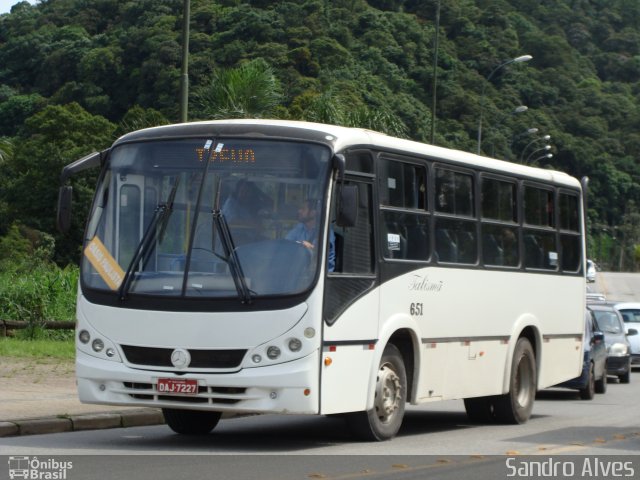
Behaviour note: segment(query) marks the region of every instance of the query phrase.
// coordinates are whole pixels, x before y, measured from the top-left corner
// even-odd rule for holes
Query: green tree
[[[56,203],[59,184],[58,178],[63,166],[93,151],[105,148],[112,142],[115,126],[102,117],[91,115],[76,103],[63,106],[50,106],[28,119],[25,125],[26,137],[16,144],[14,155],[6,165],[8,177],[5,191],[1,193],[0,201],[5,200],[10,207],[7,218],[2,220],[9,224],[19,221],[32,228],[42,232],[54,232]],[[76,194],[74,205],[75,214],[70,235],[56,238],[56,260],[65,263],[77,259],[83,227],[94,186],[97,172],[92,172],[73,181]]]
[[[279,82],[275,76],[274,71],[264,59],[257,59],[246,63],[236,68],[216,70],[209,84],[197,90],[194,96],[194,109],[196,117],[207,119],[238,118],[266,118],[274,116],[283,99],[282,89]]]

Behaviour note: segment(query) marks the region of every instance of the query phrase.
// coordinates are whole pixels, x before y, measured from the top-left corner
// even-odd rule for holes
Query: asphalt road
[[[253,416],[222,421],[212,434],[201,437],[185,437],[172,433],[167,426],[144,427],[9,438],[0,439],[0,455],[37,456],[41,458],[70,458],[78,463],[75,473],[83,475],[66,478],[135,478],[139,480],[166,478],[183,478],[179,471],[193,478],[291,478],[425,478],[437,473],[438,478],[456,478],[473,473],[475,478],[508,478],[507,458],[523,459],[535,456],[536,461],[552,456],[576,456],[577,461],[583,461],[587,456],[630,455],[640,476],[640,373],[636,369],[629,384],[624,385],[611,378],[606,395],[597,395],[593,401],[581,400],[576,392],[551,388],[539,393],[531,419],[526,425],[476,425],[468,422],[462,402],[454,401],[409,408],[399,436],[392,441],[380,443],[359,443],[350,438],[341,419],[333,417],[280,416]]]
[[[594,291],[605,294],[607,300],[618,301],[640,302],[640,274],[634,273],[602,272],[598,272],[596,276],[596,281],[588,286]]]

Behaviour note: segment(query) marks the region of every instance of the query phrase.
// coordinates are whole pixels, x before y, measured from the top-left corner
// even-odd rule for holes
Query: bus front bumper
[[[136,406],[216,411],[236,413],[272,413],[319,414],[319,359],[317,351],[306,357],[286,363],[262,367],[245,369],[233,374],[190,373],[178,374],[167,372],[133,369],[121,363],[99,359],[77,351],[76,364],[77,385],[80,401],[84,403],[124,406]],[[197,380],[198,392],[190,395],[158,392],[158,381],[160,379]]]

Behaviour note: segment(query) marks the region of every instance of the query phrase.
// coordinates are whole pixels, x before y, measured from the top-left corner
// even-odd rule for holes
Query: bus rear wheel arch
[[[527,422],[531,414],[537,389],[537,364],[533,347],[529,339],[525,337],[520,337],[517,342],[514,351],[509,382],[509,389],[506,394],[495,397],[493,404],[494,412],[496,419],[504,423],[521,424]]]
[[[478,423],[491,423],[495,421],[512,424],[521,424],[527,422],[530,417],[534,402],[537,389],[537,368],[536,359],[533,347],[529,338],[522,336],[517,341],[513,356],[508,393],[501,395],[471,398],[464,399],[465,410],[470,421]]]

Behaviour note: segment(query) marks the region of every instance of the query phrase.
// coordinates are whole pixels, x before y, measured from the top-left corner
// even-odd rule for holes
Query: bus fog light
[[[269,359],[274,360],[278,358],[280,356],[281,352],[280,348],[279,348],[275,346],[270,346],[267,350],[267,355]]]
[[[101,352],[104,348],[104,342],[100,339],[95,339],[92,343],[92,347],[95,352]]]
[[[304,336],[307,338],[313,338],[315,335],[315,329],[312,327],[306,327],[304,331]]]
[[[107,356],[110,357],[110,358],[115,356],[115,350],[112,348],[108,348],[105,353],[106,353]]]
[[[86,344],[88,344],[91,338],[89,332],[86,330],[81,330],[78,337],[81,343]]]
[[[275,392],[271,392],[270,394],[270,398],[274,400],[277,398],[277,393]]]
[[[255,363],[260,363],[262,361],[262,357],[260,355],[256,354],[252,356],[252,361]]]
[[[292,352],[296,352],[300,351],[302,347],[302,343],[299,339],[295,338],[291,338],[288,343],[288,347]]]

